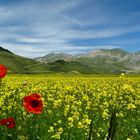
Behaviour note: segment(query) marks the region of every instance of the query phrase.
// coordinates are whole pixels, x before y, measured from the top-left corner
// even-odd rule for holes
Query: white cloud
[[[19,55],[32,58],[39,57],[45,55],[49,53],[55,52],[59,53],[61,52],[71,54],[85,53],[91,50],[96,49],[101,49],[105,48],[107,49],[116,48],[117,46],[117,48],[120,46],[113,45],[115,46],[111,45],[107,45],[85,46],[79,46],[75,47],[74,45],[70,44],[61,43],[57,44],[56,42],[56,44],[48,43],[48,47],[46,47],[46,44],[42,45],[42,47],[36,47],[33,45],[26,45],[16,44],[12,44],[4,43],[6,44],[1,44],[6,47],[5,48],[10,50],[14,53]]]
[[[84,8],[77,12],[73,13],[73,10],[75,10],[81,6],[87,5],[87,0],[69,0],[71,1],[65,0],[59,0],[57,1],[48,1],[43,3],[36,1],[24,2],[16,4],[4,6],[0,6],[0,35],[1,43],[0,45],[20,55],[28,57],[34,57],[38,56],[45,55],[45,53],[53,52],[65,52],[74,53],[86,51],[90,49],[98,48],[115,47],[120,47],[118,46],[110,46],[112,45],[107,46],[106,44],[97,46],[93,45],[89,46],[88,45],[82,46],[78,46],[71,42],[76,39],[79,40],[94,39],[96,42],[96,39],[106,39],[138,31],[140,31],[140,25],[135,24],[130,26],[121,26],[121,23],[116,22],[118,25],[115,24],[115,18],[119,21],[119,20],[108,13],[104,9],[103,5],[97,5],[97,1],[95,0],[95,5],[89,5],[89,9]],[[125,18],[122,16],[120,15],[120,19]],[[103,28],[95,27],[100,25]],[[127,17],[126,21],[131,21]],[[112,22],[114,25],[110,26]],[[123,22],[126,20],[122,20]],[[104,28],[104,24],[106,25]]]

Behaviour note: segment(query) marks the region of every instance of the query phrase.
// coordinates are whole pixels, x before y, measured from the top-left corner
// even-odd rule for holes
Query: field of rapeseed
[[[134,77],[130,78],[124,75],[117,77],[61,77],[29,76],[11,76],[7,75],[1,79],[2,83],[0,89],[0,139],[5,140],[9,139],[14,140],[54,140],[58,139],[65,140],[140,140],[140,78]]]

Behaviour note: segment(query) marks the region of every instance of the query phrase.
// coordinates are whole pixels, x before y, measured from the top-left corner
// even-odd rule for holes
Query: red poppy
[[[35,114],[41,114],[42,112],[43,105],[43,101],[41,99],[40,101],[41,95],[36,93],[28,96],[26,96],[24,97],[23,104],[27,111]]]
[[[0,78],[2,78],[6,75],[7,71],[7,69],[4,65],[0,64]]]
[[[0,124],[1,124],[8,127],[8,128],[12,128],[16,126],[16,124],[14,120],[14,118],[8,118],[0,120]]]

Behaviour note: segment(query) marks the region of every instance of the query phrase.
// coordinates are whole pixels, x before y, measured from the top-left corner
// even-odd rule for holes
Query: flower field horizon
[[[59,139],[64,140],[130,140],[139,140],[140,138],[140,77],[131,77],[123,75],[116,77],[95,77],[73,76],[75,77],[59,76],[31,75],[27,76],[21,75],[7,75],[2,81],[0,92],[0,139],[5,140],[9,139],[16,140],[55,140]],[[6,118],[12,121],[6,124]]]

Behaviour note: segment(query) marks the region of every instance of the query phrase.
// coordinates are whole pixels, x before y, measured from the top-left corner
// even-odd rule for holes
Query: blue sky
[[[109,49],[114,48],[121,48],[128,51],[133,52],[140,51],[140,0],[0,0],[0,45],[12,51],[17,54],[27,57],[32,57],[30,58],[41,56],[53,52],[62,52],[72,54],[76,54],[85,53],[91,50],[103,48]]]

